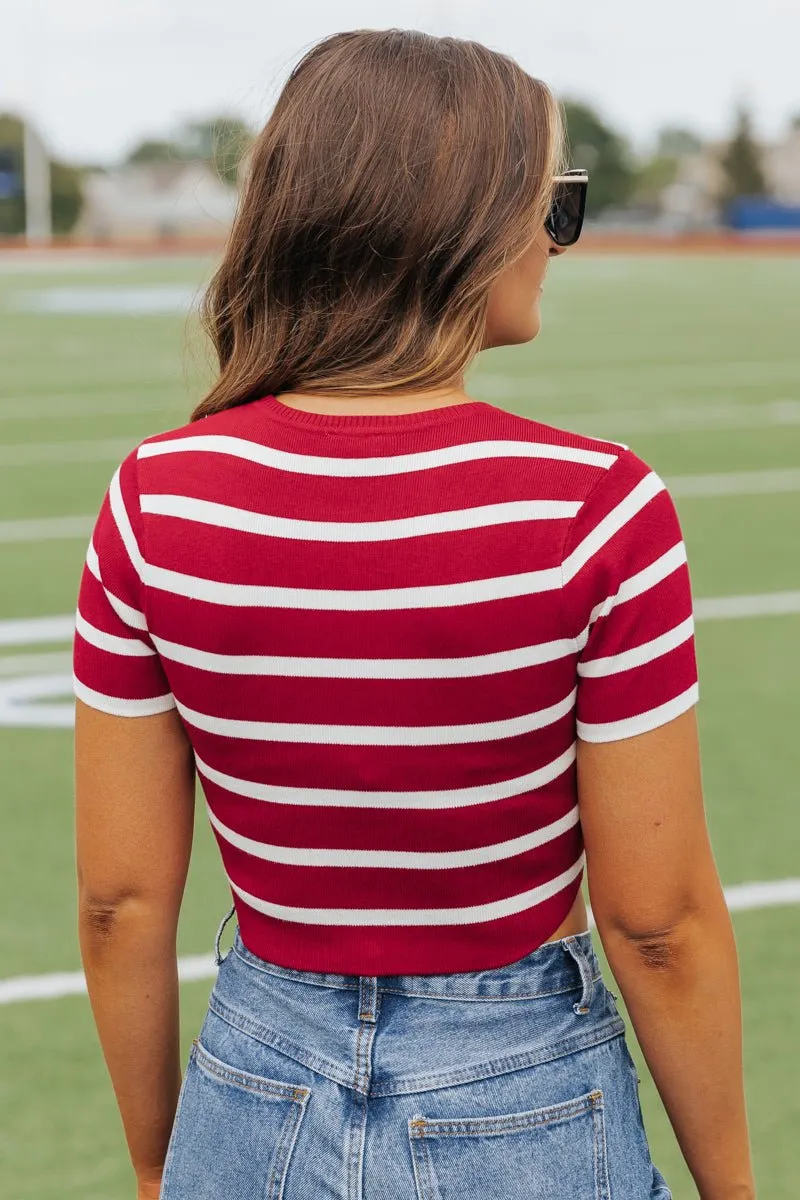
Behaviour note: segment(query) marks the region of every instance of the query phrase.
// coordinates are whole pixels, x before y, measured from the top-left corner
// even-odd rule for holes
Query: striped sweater
[[[627,447],[569,433],[476,401],[409,415],[363,416],[302,413],[268,397],[146,439],[120,463],[102,502],[80,582],[74,646],[74,687],[83,703],[126,718],[177,709],[187,732],[245,944],[257,956],[294,969],[369,975],[479,970],[515,961],[545,941],[565,918],[581,885],[584,861],[575,767],[576,741],[609,742],[656,728],[693,706],[698,694],[689,573],[677,514],[661,479]]]

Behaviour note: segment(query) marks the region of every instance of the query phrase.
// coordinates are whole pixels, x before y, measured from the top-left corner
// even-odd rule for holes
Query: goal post
[[[25,228],[26,238],[29,244],[48,244],[52,236],[52,210],[50,161],[45,145],[30,121],[26,120],[24,126],[23,159],[25,209]]]

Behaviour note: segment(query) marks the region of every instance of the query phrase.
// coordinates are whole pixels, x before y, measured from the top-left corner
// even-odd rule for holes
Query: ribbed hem
[[[270,418],[284,423],[347,433],[386,431],[395,432],[450,422],[472,416],[493,407],[482,401],[471,401],[411,412],[388,414],[316,413],[294,408],[280,402],[273,394],[255,402]]]

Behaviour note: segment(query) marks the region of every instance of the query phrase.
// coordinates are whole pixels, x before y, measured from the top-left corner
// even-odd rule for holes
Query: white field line
[[[38,421],[53,418],[68,420],[75,418],[91,417],[110,418],[147,412],[161,412],[170,419],[174,418],[178,424],[182,412],[188,422],[190,404],[178,405],[174,398],[168,399],[145,395],[132,394],[130,400],[120,403],[119,392],[112,400],[103,395],[94,401],[71,393],[50,394],[46,399],[34,398],[16,398],[0,401],[0,423],[7,421]],[[159,384],[156,390],[163,391],[164,385]]]
[[[21,655],[19,654],[0,656],[0,678],[9,676],[14,677],[33,675],[62,673],[70,673],[72,669],[72,656],[70,650],[63,650]]]
[[[765,427],[794,426],[800,424],[800,401],[789,396],[764,403],[731,403],[727,397],[733,383],[727,378],[719,381],[719,387],[725,389],[718,402],[692,401],[691,392],[685,396],[685,404],[664,406],[655,401],[649,406],[621,410],[572,412],[561,408],[551,413],[536,413],[537,419],[549,424],[598,435],[606,431],[640,432],[650,434],[688,431],[743,430]],[[160,412],[177,426],[188,419],[193,403],[190,398],[180,402],[174,396],[158,398],[137,392],[121,403],[118,392],[112,400],[104,396],[94,400],[72,392],[30,398],[16,397],[0,399],[0,421],[33,421],[51,418],[111,417],[137,413]],[[559,378],[483,375],[476,378],[469,391],[477,397],[491,401],[515,400],[525,396],[535,400],[580,394],[583,389],[568,383],[562,387]],[[609,389],[620,394],[619,373],[614,370],[608,383],[604,384],[602,368],[592,373],[592,395]],[[631,386],[631,390],[639,394],[646,386],[644,379]],[[6,448],[12,459],[15,445]],[[166,385],[158,384],[158,390],[163,391]],[[715,386],[710,378],[705,386]]]
[[[566,396],[577,393],[592,394],[609,387],[616,391],[651,391],[656,386],[671,388],[685,387],[691,390],[711,388],[730,389],[800,383],[800,358],[780,361],[757,360],[686,363],[597,364],[585,367],[559,368],[557,375],[535,374],[520,377],[499,373],[476,373],[469,379],[469,388],[477,395],[492,399],[513,398],[525,394],[532,396]]]
[[[670,491],[677,498],[689,498],[693,499],[761,494],[775,494],[800,491],[800,468],[783,469],[757,470],[729,473],[717,473],[674,476],[665,480]]]
[[[83,971],[12,977],[0,981],[0,1005],[37,1000],[54,999],[87,993]],[[800,877],[774,881],[747,883],[732,886],[724,889],[729,911],[734,912],[800,904]],[[178,962],[178,974],[181,982],[209,980],[216,978],[217,970],[213,954],[182,957]],[[592,912],[588,910],[589,926],[595,928]]]
[[[35,442],[0,446],[0,467],[20,467],[43,464],[62,464],[73,463],[78,464],[102,461],[118,461],[125,457],[138,443],[134,437],[124,439],[101,439],[73,442],[39,443]]]
[[[0,624],[0,645],[25,645],[59,643],[71,640],[74,634],[75,620],[74,615],[69,614],[63,616],[2,620]]]
[[[566,428],[591,436],[616,433],[641,433],[648,436],[666,435],[671,433],[698,432],[740,431],[800,426],[800,400],[779,399],[763,404],[733,404],[729,403],[689,404],[678,406],[660,406],[657,402],[647,408],[572,413],[568,411],[539,417],[543,423]]]
[[[800,591],[787,591],[778,593],[729,596],[714,598],[699,598],[693,601],[694,614],[696,621],[715,620],[740,619],[759,617],[792,615],[800,613]]]
[[[0,543],[29,543],[53,540],[88,538],[91,534],[96,520],[95,516],[68,516],[52,518],[30,518],[0,521]]]
[[[778,468],[770,470],[668,476],[665,481],[670,491],[676,498],[691,499],[730,497],[758,494],[769,495],[800,491],[800,468]],[[30,543],[50,540],[88,537],[93,530],[96,515],[82,515],[51,518],[28,518],[0,521],[0,543]],[[111,455],[115,461],[124,455]]]

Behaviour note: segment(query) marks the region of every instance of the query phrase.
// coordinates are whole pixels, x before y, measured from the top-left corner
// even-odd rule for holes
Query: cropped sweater
[[[187,733],[245,945],[258,956],[295,969],[363,975],[468,971],[503,965],[529,953],[558,929],[582,884],[584,857],[575,766],[577,739],[598,743],[635,736],[670,721],[696,703],[698,693],[690,582],[679,521],[664,481],[627,447],[566,432],[476,400],[420,413],[373,416],[306,414],[267,397],[145,439],[119,465],[102,500],[80,582],[74,645],[74,690],[82,702],[123,718],[146,717],[176,707]]]

